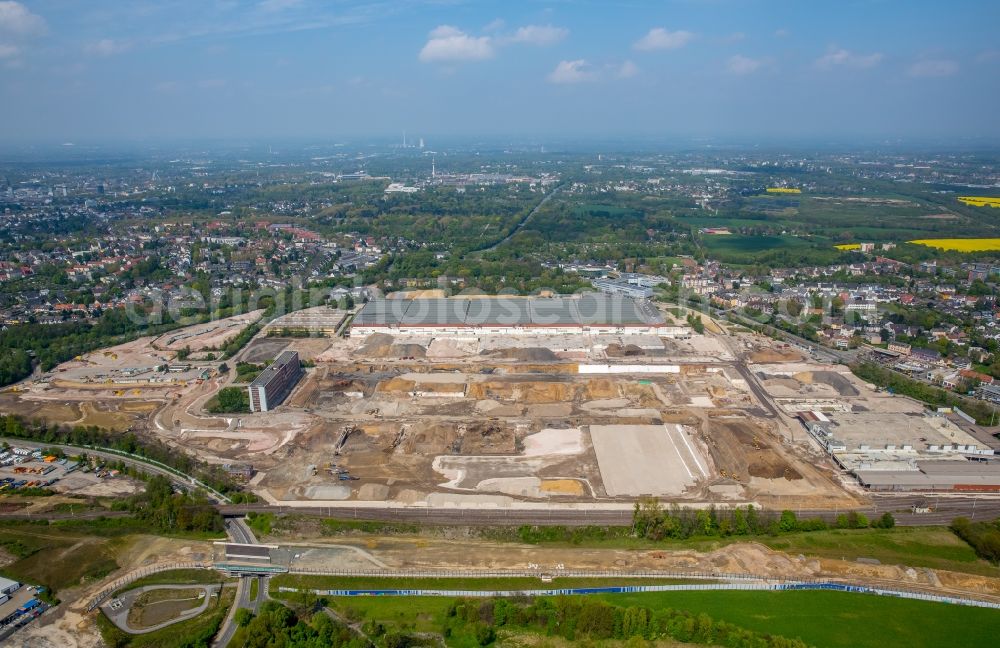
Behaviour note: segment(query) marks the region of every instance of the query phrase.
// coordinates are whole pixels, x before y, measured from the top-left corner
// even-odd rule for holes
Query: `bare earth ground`
[[[679,501],[763,502],[769,497],[796,498],[813,507],[840,507],[856,502],[855,494],[844,490],[835,472],[804,443],[790,444],[796,422],[767,415],[767,410],[727,358],[736,358],[730,346],[771,367],[806,365],[794,375],[833,396],[837,393],[819,367],[802,363],[800,355],[757,339],[704,334],[676,340],[644,336],[494,336],[477,341],[372,335],[367,338],[255,338],[230,362],[267,360],[286,348],[317,361],[280,407],[264,414],[210,415],[203,408],[219,389],[232,384],[233,372],[161,385],[120,386],[93,379],[125,368],[169,361],[174,352],[155,348],[211,340],[245,320],[201,326],[171,332],[168,339],[145,338],[87,355],[56,368],[48,380],[29,381],[15,392],[0,394],[0,409],[55,422],[137,430],[210,463],[248,462],[260,473],[254,487],[268,502],[362,500],[506,505],[519,499],[544,502],[627,501],[641,494],[657,494]],[[638,365],[680,361],[679,373],[588,375],[578,373],[578,362],[605,363],[611,358]],[[579,429],[580,440],[571,451],[528,451],[545,430]],[[664,430],[653,446],[637,437],[632,461],[621,458],[620,442],[629,430]],[[193,376],[217,364],[195,362]],[[793,377],[764,380],[769,389]]]
[[[62,603],[52,611],[13,635],[7,645],[23,648],[94,648],[104,645],[95,624],[95,613],[86,613],[85,608],[90,599],[103,589],[105,585],[136,569],[160,563],[202,561],[212,557],[212,544],[207,542],[189,541],[150,536],[138,536],[115,559],[123,567],[99,582],[59,592]]]
[[[753,542],[734,543],[709,552],[689,550],[635,550],[602,548],[556,547],[491,542],[458,537],[451,539],[419,537],[358,537],[316,538],[306,529],[296,528],[306,536],[294,546],[299,557],[292,566],[308,569],[367,569],[456,570],[537,570],[541,573],[558,573],[560,568],[569,570],[672,571],[698,573],[746,573],[775,578],[833,578],[932,589],[939,593],[946,592],[983,595],[1000,599],[1000,578],[942,570],[860,562],[787,554]],[[269,540],[286,544],[280,535]]]
[[[153,340],[152,344],[153,348],[177,351],[186,347],[195,352],[206,350],[221,350],[230,340],[234,338],[247,326],[259,320],[264,312],[263,308],[251,312],[184,328],[166,333]]]

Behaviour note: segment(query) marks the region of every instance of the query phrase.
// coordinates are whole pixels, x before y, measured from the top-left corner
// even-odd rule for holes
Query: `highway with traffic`
[[[236,609],[247,609],[256,614],[268,596],[268,579],[262,576],[250,575],[243,575],[239,579],[235,601],[217,634],[212,646],[218,648],[225,648],[230,642],[238,626],[235,620]],[[225,523],[227,534],[233,543],[244,544],[259,544],[256,538],[243,519],[239,518],[228,518]],[[250,598],[254,588],[252,582],[257,582],[255,598]]]

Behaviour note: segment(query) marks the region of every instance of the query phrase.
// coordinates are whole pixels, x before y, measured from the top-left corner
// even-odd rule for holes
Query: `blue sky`
[[[995,0],[724,0],[598,1],[324,0],[0,0],[0,140],[164,139],[392,136],[405,130],[415,137],[515,135],[537,137],[739,137],[747,139],[1000,140],[1000,3]]]

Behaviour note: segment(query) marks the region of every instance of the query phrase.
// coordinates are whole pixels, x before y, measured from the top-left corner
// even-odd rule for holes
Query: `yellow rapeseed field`
[[[977,207],[983,207],[987,206],[996,208],[1000,208],[1000,197],[961,196],[957,199],[967,205]]]
[[[800,194],[802,189],[794,188],[788,188],[773,187],[765,189],[768,193],[783,194]]]
[[[972,238],[968,239],[926,239],[909,241],[910,243],[932,247],[948,251],[972,252],[981,251],[1000,251],[1000,238]]]
[[[836,248],[843,251],[857,250],[861,247],[860,243],[853,243],[849,244],[841,244],[835,245]]]

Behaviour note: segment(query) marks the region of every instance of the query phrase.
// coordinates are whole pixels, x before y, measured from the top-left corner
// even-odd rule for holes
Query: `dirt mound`
[[[402,378],[395,377],[378,384],[377,391],[382,392],[401,392],[408,393],[414,391],[416,387],[416,383]]]
[[[420,358],[426,357],[426,348],[422,345],[407,343],[395,343],[394,338],[388,334],[374,333],[367,337],[362,345],[357,348],[355,355],[366,359],[375,358],[389,358],[393,359]]]
[[[594,379],[587,382],[585,390],[587,400],[604,399],[611,399],[621,397],[621,393],[616,382],[609,379]]]
[[[516,360],[530,362],[539,362],[554,361],[558,360],[558,356],[552,351],[546,348],[509,348],[492,351],[484,351],[483,354],[493,358],[498,358]]]
[[[643,349],[633,344],[623,345],[615,343],[608,345],[605,350],[606,357],[634,357],[647,355]]]
[[[385,357],[394,340],[392,336],[381,333],[373,333],[366,338],[363,344],[358,347],[357,354],[363,357],[374,357],[381,358]]]
[[[812,378],[814,382],[821,383],[832,387],[838,391],[839,395],[844,396],[858,396],[859,392],[849,379],[839,373],[831,371],[816,371],[812,373]]]
[[[751,476],[772,479],[778,479],[783,478],[790,481],[795,480],[802,479],[802,475],[797,471],[782,460],[775,461],[773,457],[767,456],[760,460],[751,462],[748,466],[748,471]]]
[[[392,344],[384,357],[400,359],[405,358],[422,358],[426,357],[426,347],[416,344]]]
[[[584,488],[581,482],[571,479],[553,479],[542,481],[540,488],[541,492],[553,495],[559,495],[580,496],[584,495]]]
[[[768,349],[764,349],[753,352],[748,359],[753,363],[762,364],[774,363],[797,362],[803,361],[803,357],[800,353],[790,350]]]
[[[508,402],[513,401],[526,404],[571,402],[576,399],[578,385],[560,382],[543,382],[525,381],[521,382],[491,381],[484,381],[471,383],[466,396],[478,400],[493,400],[501,402]]]
[[[747,476],[772,479],[798,480],[804,478],[775,448],[773,438],[752,422],[745,420],[725,420],[715,419],[710,421],[707,432],[703,433],[702,438],[708,446],[714,461],[722,474],[742,482]]]

